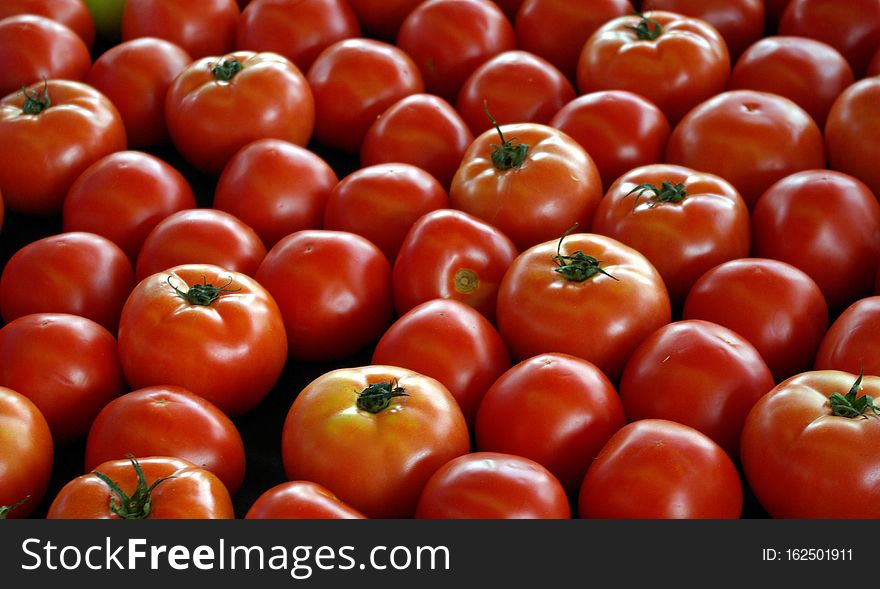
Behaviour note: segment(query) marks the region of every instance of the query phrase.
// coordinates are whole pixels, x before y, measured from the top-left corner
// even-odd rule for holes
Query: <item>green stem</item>
[[[115,497],[111,496],[110,501],[110,510],[122,519],[148,519],[151,509],[151,494],[158,485],[174,477],[174,475],[157,479],[152,485],[148,486],[145,476],[137,460],[131,454],[125,455],[131,462],[137,476],[137,484],[134,492],[130,497],[111,479],[103,473],[96,471],[92,473],[109,486]]]
[[[562,255],[561,252],[562,241],[578,226],[576,224],[567,230],[559,240],[557,247],[557,254],[552,258],[557,267],[553,269],[563,276],[566,280],[574,282],[582,282],[587,280],[598,274],[603,274],[615,280],[619,280],[610,274],[601,267],[601,261],[594,257],[585,254],[580,249],[569,255]]]
[[[667,202],[672,203],[679,203],[687,197],[687,193],[684,187],[684,183],[674,184],[668,181],[663,181],[660,189],[654,185],[649,183],[645,183],[637,185],[624,196],[627,197],[634,193],[636,193],[633,209],[635,209],[640,199],[647,192],[653,192],[654,196],[649,199],[649,206],[652,207],[659,203]]]
[[[13,504],[8,506],[0,506],[0,520],[6,519],[10,512],[19,507],[30,499],[30,495],[24,496],[24,498]]]
[[[375,414],[380,412],[387,408],[394,397],[408,396],[404,388],[398,386],[396,380],[390,382],[384,381],[372,384],[358,394],[356,404],[359,409]]]
[[[228,82],[243,69],[243,65],[238,61],[234,59],[223,59],[212,67],[212,74],[217,81],[221,81]]]
[[[492,144],[493,151],[491,155],[492,162],[497,169],[502,170],[508,170],[514,168],[520,168],[523,164],[528,153],[529,146],[525,144],[514,144],[512,140],[505,139],[500,126],[489,112],[487,103],[484,99],[484,110],[487,116],[496,130],[501,140],[501,145]]]
[[[22,110],[25,114],[34,115],[39,114],[51,106],[51,100],[48,91],[48,81],[44,78],[44,85],[41,93],[37,90],[30,91],[25,87],[22,88],[25,100],[22,106]]]
[[[856,380],[849,391],[845,396],[836,392],[830,395],[829,399],[832,415],[850,418],[866,417],[869,411],[874,415],[880,414],[880,410],[873,404],[873,398],[869,395],[857,396],[864,374],[864,369],[862,368]]]
[[[634,32],[639,40],[644,40],[651,41],[655,40],[663,34],[663,26],[657,21],[646,16],[640,12],[635,13],[640,19],[639,23],[635,26],[627,25],[624,27]]]
[[[171,283],[171,275],[166,279],[170,287],[183,299],[190,305],[210,306],[221,294],[228,292],[234,292],[241,289],[228,289],[227,286],[233,282],[231,276],[227,283],[219,287],[206,283],[206,277],[203,276],[203,283],[199,283],[192,285],[186,292]]]

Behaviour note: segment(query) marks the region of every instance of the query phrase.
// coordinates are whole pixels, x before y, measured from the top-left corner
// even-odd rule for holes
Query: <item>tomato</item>
[[[36,240],[22,247],[9,259],[0,276],[0,312],[5,323],[32,313],[50,312],[77,315],[93,320],[114,333],[116,329],[123,304],[134,285],[134,272],[131,262],[120,248],[104,237],[87,232],[65,232]]]
[[[405,18],[422,0],[348,0],[347,4],[353,9],[362,28],[369,35],[392,43],[395,39],[401,24]]]
[[[507,269],[518,253],[512,241],[494,226],[464,212],[451,209],[442,209],[427,214],[415,222],[405,237],[393,266],[393,285],[395,310],[401,315],[420,304],[436,298],[454,299],[472,307],[494,323],[498,288]]]
[[[864,270],[880,265],[880,204],[865,184],[853,177],[842,173],[823,169],[799,172],[786,177],[772,185],[757,201],[751,217],[754,256],[781,260],[797,267],[809,275],[820,288],[831,311],[835,314],[856,300],[873,292],[874,276]]]
[[[367,131],[362,142],[360,156],[361,165],[366,166],[396,162],[414,165],[430,173],[447,189],[467,147],[472,143],[474,137],[467,125],[451,104],[436,95],[417,93],[404,97],[390,106],[374,121]]]
[[[874,54],[868,66],[868,69],[865,77],[871,77],[880,75],[880,46]]]
[[[95,36],[95,24],[87,6],[83,0],[4,0],[0,9],[0,19],[13,15],[24,14],[29,14],[47,17],[68,27],[79,35],[87,48],[91,49]]]
[[[856,373],[862,370],[869,375],[880,375],[880,296],[868,296],[854,302],[839,315],[822,338],[813,366],[813,370],[839,370]]]
[[[335,42],[361,36],[361,29],[355,13],[345,0],[313,0],[309,2],[298,0],[254,0],[243,10],[237,22],[236,48],[240,50],[269,51],[281,54],[290,60],[303,72],[307,71],[319,53]]]
[[[748,256],[750,249],[749,211],[735,188],[723,178],[684,167],[667,164],[654,164],[633,169],[621,176],[608,190],[598,207],[592,222],[592,231],[614,238],[638,250],[653,264],[663,278],[673,305],[679,307],[693,284],[702,274],[720,263]]]
[[[344,40],[332,44],[319,54],[307,72],[307,79],[313,93],[316,107],[315,140],[326,146],[355,154],[359,153],[364,136],[375,119],[394,103],[406,96],[425,91],[422,76],[412,59],[400,49],[382,41],[361,38]]]
[[[274,300],[262,286],[246,275],[206,264],[194,264],[174,267],[146,278],[135,287],[123,308],[119,330],[119,354],[126,379],[132,388],[169,384],[181,386],[206,399],[231,417],[245,413],[261,402],[278,380],[287,358],[287,341],[280,312]]]
[[[516,40],[513,25],[495,3],[488,0],[426,0],[413,9],[400,26],[396,44],[415,61],[422,75],[427,91],[453,103],[462,85],[470,74],[481,64],[495,55],[516,48]]]
[[[280,139],[261,139],[246,145],[231,158],[221,173],[214,190],[213,206],[234,215],[251,227],[261,239],[266,247],[270,248],[282,238],[296,231],[321,227],[328,197],[338,180],[336,173],[322,157],[304,147]]]
[[[48,487],[52,473],[54,458],[54,447],[49,426],[42,414],[35,404],[25,396],[5,387],[0,387],[0,431],[4,433],[0,447],[0,470],[3,474],[0,484],[0,518],[27,518],[40,503]]]
[[[112,42],[119,39],[120,33],[122,14],[126,0],[83,0],[90,12],[93,20],[97,35],[104,39]]]
[[[703,20],[665,11],[654,11],[649,13],[618,17],[607,22],[596,30],[583,46],[577,64],[577,85],[581,94],[608,89],[626,90],[640,94],[655,103],[666,116],[671,124],[675,124],[693,107],[723,90],[730,73],[730,59],[725,42],[716,29]]]
[[[282,239],[271,248],[256,272],[256,280],[268,290],[278,303],[286,330],[290,357],[311,362],[338,360],[354,354],[377,341],[391,323],[393,310],[390,263],[378,247],[362,236],[348,232],[315,229],[295,232]]]
[[[233,215],[217,209],[187,209],[170,214],[158,223],[146,237],[139,252],[135,268],[135,278],[139,281],[150,275],[174,266],[185,264],[210,264],[249,276],[253,276],[268,251],[254,230]]]
[[[761,39],[744,52],[733,68],[728,85],[728,89],[748,89],[774,93],[790,99],[800,106],[812,117],[819,127],[823,127],[832,103],[854,80],[852,69],[842,55],[830,45],[805,37],[775,36]]]
[[[500,285],[497,306],[497,325],[514,359],[521,360],[543,353],[560,352],[580,357],[593,363],[616,383],[625,363],[638,344],[651,333],[671,320],[671,307],[667,291],[658,272],[641,253],[610,237],[586,233],[576,233],[537,245],[521,253],[511,264]]]
[[[66,192],[74,181],[88,166],[109,153],[126,149],[126,137],[123,123],[116,109],[104,95],[83,83],[72,81],[51,80],[35,84],[23,91],[8,96],[0,100],[0,187],[7,210],[30,214],[56,214],[60,212]]]
[[[574,224],[589,226],[595,209],[602,196],[601,178],[589,154],[572,138],[555,128],[537,123],[521,123],[499,126],[480,134],[468,148],[452,181],[449,193],[452,207],[466,212],[494,225],[510,238],[520,251],[549,239],[556,238]]]
[[[186,2],[175,0],[126,0],[121,17],[121,34],[123,42],[142,37],[156,37],[170,41],[181,47],[195,59],[228,53],[234,49],[237,21],[240,14],[239,8],[235,0],[190,0]]]
[[[520,456],[495,452],[475,452],[451,460],[436,471],[428,481],[420,497],[415,517],[425,519],[571,519],[571,508],[563,487],[550,471],[535,461]]]
[[[366,519],[363,514],[343,502],[325,487],[308,481],[289,481],[277,485],[262,493],[246,512],[245,519]]]
[[[0,386],[10,388],[29,398],[38,408],[47,421],[55,444],[67,444],[85,436],[92,421],[104,405],[123,392],[125,385],[115,337],[103,327],[89,319],[73,315],[57,313],[40,313],[23,316],[8,323],[0,330]]]
[[[830,168],[852,175],[868,185],[875,196],[880,195],[880,170],[876,164],[880,155],[880,96],[880,78],[876,76],[857,81],[842,92],[832,105],[824,130],[824,139]]]
[[[477,450],[508,453],[531,459],[544,466],[558,479],[568,494],[576,493],[587,469],[599,451],[612,435],[626,423],[624,408],[612,383],[594,364],[577,357],[558,353],[545,353],[522,361],[497,378],[482,398],[477,414],[475,432]]]
[[[54,519],[234,519],[234,511],[230,496],[220,479],[210,472],[182,459],[163,456],[150,456],[137,459],[133,457],[108,461],[98,465],[93,471],[75,478],[62,487],[50,506],[46,518]]]
[[[751,209],[762,193],[774,182],[797,171],[824,167],[825,157],[822,134],[809,114],[789,99],[770,93],[748,90],[734,90],[721,93],[698,105],[673,129],[666,147],[665,161],[718,175],[731,182]]]
[[[277,54],[237,51],[221,57],[206,57],[195,61],[180,73],[170,87],[165,102],[166,123],[175,148],[192,166],[216,176],[238,150],[253,141],[265,138],[281,139],[303,146],[309,142],[314,126],[314,99],[306,78],[293,63]]]
[[[352,368],[340,368],[323,374],[311,382],[295,397],[285,420],[282,432],[282,459],[288,480],[310,480],[327,488],[344,502],[371,518],[395,518],[412,517],[424,485],[435,471],[451,459],[468,453],[470,444],[467,426],[461,411],[449,391],[437,380],[400,367],[372,365]]]
[[[584,477],[578,500],[578,513],[581,518],[644,519],[737,519],[741,515],[743,500],[742,483],[734,463],[722,449],[707,436],[686,425],[662,419],[644,419],[629,423],[614,434],[600,452]]]
[[[119,151],[101,158],[86,169],[72,184],[65,198],[62,210],[62,227],[65,232],[83,231],[100,235],[117,244],[134,264],[144,240],[157,223],[172,213],[196,207],[196,200],[190,184],[180,172],[165,161],[147,153],[138,151]]]
[[[880,397],[880,376],[859,377],[848,372],[829,370],[806,372],[785,380],[761,398],[749,414],[743,429],[741,455],[745,476],[755,496],[772,518],[845,518],[874,519],[880,516],[878,505],[880,491],[876,484],[876,473],[880,465],[875,450],[880,440],[880,420],[871,400]]]
[[[371,364],[402,366],[436,379],[446,387],[458,403],[468,425],[472,428],[481,399],[495,380],[511,366],[510,356],[500,335],[492,324],[474,308],[453,299],[435,299],[416,306],[397,319],[382,336],[373,352]]]
[[[387,163],[362,167],[345,177],[330,191],[324,215],[323,228],[330,230],[348,231],[364,236],[379,247],[392,264],[411,225],[426,213],[449,206],[449,198],[444,188],[431,174],[411,164]]]
[[[88,433],[85,450],[85,469],[90,470],[97,468],[99,464],[131,454],[137,456],[174,456],[188,461],[215,474],[233,495],[239,488],[245,475],[245,449],[240,434],[231,420],[212,403],[182,387],[164,385],[142,388],[125,394],[109,402],[95,418]]]
[[[723,263],[710,270],[697,280],[686,298],[682,314],[683,319],[702,319],[727,327],[743,336],[758,350],[773,374],[776,382],[809,368],[828,325],[827,305],[820,289],[806,273],[787,263],[777,260],[757,258],[744,258]]]
[[[167,144],[170,139],[165,121],[164,106],[167,91],[173,81],[193,60],[187,52],[172,42],[156,38],[137,38],[111,47],[96,59],[86,77],[87,83],[106,95],[118,110],[125,126],[129,147],[138,147]]]

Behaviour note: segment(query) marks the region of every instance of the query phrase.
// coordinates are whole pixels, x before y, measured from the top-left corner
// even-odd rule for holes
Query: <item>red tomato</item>
[[[123,42],[142,37],[156,37],[170,41],[178,45],[195,59],[215,55],[220,55],[233,51],[235,44],[236,26],[240,11],[235,0],[188,0],[184,3],[177,0],[126,0],[121,19],[121,34]]]
[[[488,0],[428,0],[415,7],[401,24],[396,44],[413,59],[421,72],[427,91],[441,97],[450,102],[454,102],[462,85],[470,74],[481,64],[495,55],[516,48],[516,40],[513,25],[495,3]]]
[[[165,120],[164,104],[168,89],[175,78],[192,62],[192,58],[180,47],[166,40],[155,38],[139,38],[113,46],[97,58],[86,76],[86,82],[106,95],[118,110],[125,126],[129,147],[138,147],[165,144],[170,140]]]
[[[750,249],[749,211],[735,188],[721,177],[670,164],[654,164],[633,169],[621,176],[609,189],[597,208],[592,224],[592,231],[619,240],[645,255],[662,276],[674,307],[679,307],[693,284],[702,274],[720,263],[748,256]]]
[[[859,377],[847,372],[829,370],[808,372],[794,376],[778,385],[759,400],[750,413],[743,429],[741,454],[744,473],[749,486],[762,506],[773,518],[845,518],[874,519],[880,516],[880,490],[876,483],[876,474],[880,465],[876,449],[880,443],[880,421],[877,417],[878,410],[870,400],[880,397],[880,376]]]
[[[428,172],[410,164],[388,163],[362,167],[345,177],[330,191],[324,215],[323,228],[330,230],[348,231],[364,236],[379,247],[392,264],[395,260],[406,235],[413,223],[425,214],[449,206],[449,198],[443,186]]]
[[[413,516],[419,496],[426,482],[436,470],[451,459],[468,453],[470,441],[465,420],[453,397],[443,385],[434,379],[400,367],[375,365],[355,368],[341,368],[322,374],[303,389],[295,398],[286,417],[282,433],[282,459],[288,479],[313,481],[327,488],[344,502],[371,518],[401,518]]]
[[[791,264],[808,274],[820,288],[831,311],[835,314],[856,300],[871,293],[875,277],[864,269],[880,265],[880,204],[865,184],[850,175],[823,169],[799,172],[786,177],[775,183],[761,196],[752,212],[751,221],[753,240],[752,254],[757,257],[778,259]]]
[[[64,24],[79,35],[87,47],[91,48],[95,38],[95,24],[87,6],[82,0],[5,0],[0,7],[0,18],[21,14],[29,14],[43,16]]]
[[[472,307],[494,323],[498,287],[507,269],[518,253],[510,239],[495,227],[465,212],[449,209],[442,209],[427,214],[415,222],[406,236],[393,266],[394,305],[398,315],[402,315],[419,304],[438,298],[455,299]]]
[[[583,518],[642,519],[737,519],[741,515],[743,500],[741,480],[733,461],[719,446],[708,437],[689,426],[662,419],[644,419],[627,424],[615,434],[602,449],[584,477],[578,500],[578,514]]]
[[[589,226],[595,209],[602,196],[601,178],[589,154],[572,138],[555,128],[538,123],[523,123],[500,126],[480,134],[468,148],[452,181],[449,193],[452,207],[466,212],[494,225],[509,237],[520,251],[558,236],[575,224]]]
[[[0,184],[7,209],[17,212],[31,214],[55,214],[60,212],[67,191],[76,178],[90,165],[107,154],[126,149],[126,137],[123,123],[117,110],[104,95],[83,83],[72,81],[51,80],[35,84],[22,91],[0,99]]]
[[[856,373],[862,370],[868,375],[880,375],[880,296],[869,296],[854,302],[839,315],[822,338],[813,366],[813,370],[839,370]]]
[[[165,106],[166,123],[175,148],[190,163],[204,172],[219,174],[224,166],[240,148],[257,139],[270,138],[282,139],[298,145],[306,145],[310,139],[314,125],[314,99],[306,78],[293,63],[277,54],[238,51],[219,57],[205,57],[190,64],[173,82],[166,97]]]
[[[608,439],[627,422],[623,407],[613,385],[597,367],[586,360],[565,354],[547,353],[523,361],[508,370],[495,381],[484,395],[477,414],[475,432],[477,450],[508,453],[531,459],[547,468],[560,482],[569,494],[576,493],[587,469]]]
[[[665,161],[716,174],[731,182],[751,209],[762,193],[777,180],[797,171],[824,167],[825,156],[821,131],[808,113],[788,99],[774,94],[749,90],[735,90],[721,93],[698,105],[674,128],[667,144]]]
[[[423,92],[425,88],[420,72],[411,57],[395,46],[381,41],[361,38],[344,40],[332,44],[318,55],[307,73],[308,82],[314,95],[316,108],[315,139],[324,145],[350,153],[359,153],[364,136],[377,117],[393,104],[405,96]]]
[[[756,348],[739,334],[721,325],[699,320],[676,321],[660,328],[643,341],[630,358],[621,377],[620,396],[629,421],[652,418],[669,420],[693,427],[711,438],[734,459],[738,458],[742,426],[751,407],[775,385],[772,374]]]
[[[25,396],[5,387],[0,387],[0,427],[4,434],[0,447],[0,470],[3,474],[0,484],[0,519],[11,518],[26,518],[38,507],[48,487],[52,473],[54,458],[54,447],[49,426],[42,414],[35,404]]]
[[[743,336],[758,350],[773,374],[776,382],[809,368],[828,325],[827,305],[820,289],[806,273],[787,263],[772,259],[744,258],[723,263],[705,273],[692,287],[685,302],[682,315],[683,319],[700,319],[716,323],[729,328]]]
[[[658,272],[641,253],[607,236],[579,233],[537,245],[523,252],[513,261],[498,290],[497,325],[514,358],[520,360],[543,353],[560,352],[580,357],[593,363],[616,383],[627,359],[642,340],[671,319],[671,307],[666,288]]]
[[[472,143],[474,137],[467,125],[455,109],[444,99],[431,94],[417,93],[403,98],[392,105],[376,119],[366,132],[361,146],[360,159],[363,166],[397,162],[415,165],[430,173],[447,189],[467,147]]]
[[[98,235],[84,232],[67,232],[39,239],[24,246],[9,259],[0,276],[0,312],[5,323],[32,313],[66,313],[91,319],[115,334],[123,304],[135,283],[132,264],[123,251],[111,241]]]
[[[564,488],[551,472],[537,462],[520,456],[495,452],[475,452],[454,459],[439,468],[428,481],[420,497],[415,517],[422,519],[571,519],[571,509]]]
[[[259,496],[246,513],[245,519],[366,519],[363,514],[343,502],[325,487],[308,481],[289,481],[272,487]]]
[[[104,405],[123,392],[125,385],[115,337],[103,327],[91,320],[74,315],[55,313],[39,313],[21,317],[10,322],[0,329],[0,386],[8,387],[27,397],[37,406],[49,425],[55,443],[64,444],[77,440],[85,436],[92,421]]]
[[[608,89],[628,90],[640,94],[655,103],[674,125],[693,107],[723,90],[730,72],[730,59],[725,42],[716,29],[703,20],[665,11],[655,11],[648,13],[622,16],[609,21],[596,30],[583,46],[577,65],[577,85],[581,94]]]
[[[66,484],[58,493],[48,510],[47,519],[234,519],[234,510],[230,496],[220,479],[210,472],[177,457],[151,456],[138,459],[133,457],[105,462],[99,465],[90,473],[79,476]]]
[[[85,470],[93,470],[101,463],[128,455],[143,456],[172,456],[186,460],[215,474],[233,495],[239,488],[245,475],[245,448],[236,426],[223,412],[210,402],[182,387],[166,385],[141,388],[110,401],[95,418],[88,433],[85,450]]]
[[[132,388],[169,384],[181,386],[208,400],[229,416],[237,416],[250,410],[262,401],[278,380],[287,358],[287,341],[280,312],[274,300],[262,286],[246,275],[205,264],[191,264],[177,267],[152,275],[140,282],[130,295],[123,309],[119,329],[119,353],[126,379]]]
[[[875,76],[858,81],[846,89],[834,102],[829,113],[824,130],[825,144],[830,168],[852,175],[868,185],[876,197],[880,194],[880,168],[877,164],[880,159],[880,77]]]
[[[280,308],[287,334],[289,353],[292,358],[311,362],[337,360],[351,355],[376,342],[392,322],[391,264],[378,247],[363,237],[353,233],[327,230],[302,230],[287,236],[272,247],[258,269],[255,277],[274,297]]]
[[[269,51],[281,54],[290,60],[303,72],[307,71],[320,52],[337,41],[361,36],[360,25],[353,10],[345,0],[314,0],[306,2],[299,0],[254,0],[243,10],[237,23],[236,48],[240,50]]]
[[[367,34],[390,42],[394,42],[401,24],[406,16],[424,0],[348,0],[348,3],[354,11],[361,26]]]

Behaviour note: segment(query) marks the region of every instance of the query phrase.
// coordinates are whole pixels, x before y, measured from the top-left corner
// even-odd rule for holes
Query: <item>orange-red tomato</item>
[[[330,491],[321,485],[307,481],[289,481],[277,485],[263,492],[250,507],[245,515],[245,519],[366,519],[363,514],[343,502]]]
[[[4,433],[0,448],[0,471],[3,475],[0,479],[0,518],[25,518],[38,507],[48,487],[52,474],[54,458],[54,446],[49,425],[36,405],[25,396],[11,389],[0,386],[0,430]]]
[[[44,16],[68,26],[80,36],[87,47],[91,50],[95,37],[95,25],[92,16],[83,0],[5,0],[0,7],[0,18],[20,14],[30,14]]]
[[[863,369],[865,374],[880,375],[880,295],[866,297],[855,301],[839,315],[823,337],[813,364],[813,370],[840,370],[856,374]]]
[[[866,184],[876,196],[880,195],[880,168],[877,164],[880,153],[880,77],[874,76],[857,81],[841,93],[832,105],[824,130],[824,137],[829,167],[854,176]]]
[[[228,53],[234,49],[235,43],[236,25],[240,12],[237,2],[233,0],[189,0],[183,3],[176,0],[125,0],[121,18],[121,34],[123,42],[142,37],[156,37],[171,41],[182,48],[195,59]]]

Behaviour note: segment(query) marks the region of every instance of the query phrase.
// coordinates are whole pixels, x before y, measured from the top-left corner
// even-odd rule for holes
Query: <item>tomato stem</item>
[[[646,16],[641,12],[636,12],[635,14],[641,19],[636,26],[625,25],[625,28],[634,32],[639,40],[644,40],[651,41],[655,40],[663,34],[663,26],[657,21]]]
[[[678,203],[682,201],[687,197],[687,193],[684,187],[684,183],[673,184],[668,181],[663,181],[660,189],[654,185],[649,183],[645,183],[637,185],[624,196],[627,197],[636,192],[633,208],[634,211],[640,199],[647,192],[653,192],[654,196],[649,199],[649,206],[652,207],[659,203],[665,202]]]
[[[574,282],[582,282],[600,273],[605,275],[615,280],[619,280],[610,274],[601,267],[602,261],[594,257],[585,254],[580,249],[569,255],[562,255],[561,252],[562,241],[579,225],[576,223],[564,233],[558,242],[557,249],[557,254],[552,258],[557,267],[553,269],[563,276],[566,280]]]
[[[237,74],[243,69],[243,65],[238,61],[234,59],[223,59],[212,67],[212,74],[217,81],[229,82]]]
[[[392,399],[396,397],[408,396],[404,388],[398,386],[397,381],[393,380],[392,382],[383,381],[372,384],[358,394],[357,403],[358,408],[374,414],[382,411],[390,405]]]
[[[31,497],[29,494],[22,499],[11,505],[7,506],[0,506],[0,520],[6,519],[9,513],[23,504],[28,501]]]
[[[525,144],[514,144],[512,140],[505,139],[500,126],[490,113],[488,109],[487,101],[484,99],[484,111],[487,116],[496,130],[501,140],[501,145],[492,144],[493,151],[491,155],[492,162],[497,169],[502,170],[507,170],[513,168],[520,168],[523,164],[529,150],[529,146]]]
[[[26,114],[32,115],[39,114],[51,106],[51,100],[48,91],[48,82],[44,77],[44,85],[41,93],[37,90],[29,91],[26,87],[22,87],[22,91],[25,97],[25,100],[22,106],[22,111]]]
[[[873,398],[869,395],[857,396],[863,378],[864,370],[862,367],[858,377],[849,391],[845,396],[835,392],[829,396],[829,401],[833,415],[850,418],[867,417],[868,410],[875,415],[880,414],[880,410],[873,404]]]
[[[158,485],[174,477],[174,475],[157,479],[152,485],[147,486],[146,478],[136,458],[129,454],[125,456],[130,460],[137,476],[137,484],[134,492],[130,497],[111,479],[103,473],[96,471],[92,473],[109,486],[115,497],[111,496],[110,501],[110,510],[122,519],[145,519],[149,516],[151,509],[151,494]]]
[[[231,277],[224,285],[217,287],[206,283],[206,277],[203,276],[203,283],[198,283],[191,286],[187,291],[183,291],[171,282],[172,275],[167,276],[167,282],[176,293],[189,304],[204,306],[209,306],[222,294],[228,292],[234,292],[241,289],[230,289],[226,287],[234,281]]]

